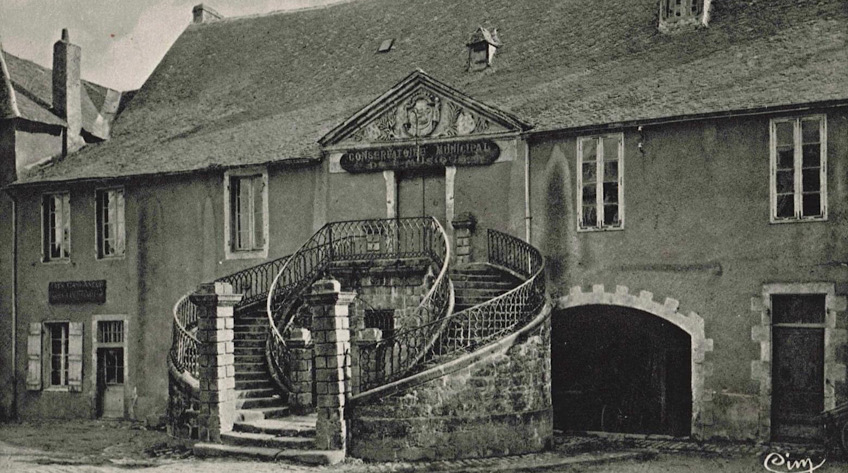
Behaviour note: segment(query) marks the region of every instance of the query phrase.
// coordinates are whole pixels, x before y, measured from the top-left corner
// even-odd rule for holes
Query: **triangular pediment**
[[[493,136],[524,131],[532,127],[512,115],[478,101],[434,79],[419,69],[324,136],[318,143],[325,147],[359,146],[365,144],[373,144],[445,139],[466,136],[472,137]]]

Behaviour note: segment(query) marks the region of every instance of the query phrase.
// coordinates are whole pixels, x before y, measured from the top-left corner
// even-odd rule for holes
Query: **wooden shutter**
[[[41,390],[42,386],[42,323],[30,323],[29,328],[27,348],[28,359],[27,378],[26,384],[28,390]]]
[[[83,323],[69,323],[69,330],[68,353],[68,381],[69,391],[82,392],[82,372],[83,338]]]

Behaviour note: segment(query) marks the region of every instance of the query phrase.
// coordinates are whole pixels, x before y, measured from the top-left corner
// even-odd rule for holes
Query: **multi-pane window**
[[[64,192],[44,195],[42,203],[44,248],[43,248],[44,261],[65,260],[70,257],[70,210],[69,193]]]
[[[126,246],[125,237],[125,218],[124,214],[125,202],[123,189],[116,188],[112,189],[97,190],[96,196],[98,254],[99,258],[114,257],[124,255]]]
[[[50,369],[49,382],[50,386],[68,386],[69,360],[69,323],[51,323],[46,325],[49,339],[49,371]]]
[[[101,363],[100,374],[102,385],[119,385],[124,383],[124,351],[123,347],[124,337],[124,323],[120,320],[114,320],[110,321],[102,321],[98,322],[98,329],[97,338],[99,363]]]
[[[589,230],[623,228],[623,184],[622,179],[623,157],[623,136],[618,134],[579,138],[577,151],[578,185],[578,223],[580,229]]]
[[[697,18],[703,12],[704,0],[661,0],[661,10],[664,21],[671,21],[689,18]]]
[[[267,230],[266,218],[267,206],[266,202],[267,196],[265,188],[267,177],[264,173],[246,175],[228,175],[229,189],[228,208],[229,216],[229,241],[228,250],[234,254],[262,251],[266,248]]]
[[[826,122],[823,116],[771,120],[771,221],[786,221],[808,219],[826,219],[827,200],[826,175]]]

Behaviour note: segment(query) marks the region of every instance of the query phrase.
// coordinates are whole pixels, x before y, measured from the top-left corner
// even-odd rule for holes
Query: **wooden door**
[[[444,226],[446,213],[445,196],[445,172],[443,168],[434,170],[409,171],[398,174],[398,217],[406,217],[435,216]]]
[[[773,348],[772,387],[772,438],[776,440],[803,441],[820,439],[822,435],[821,427],[818,417],[824,406],[824,333],[825,295],[773,295],[772,300],[772,314],[773,318],[772,337]]]

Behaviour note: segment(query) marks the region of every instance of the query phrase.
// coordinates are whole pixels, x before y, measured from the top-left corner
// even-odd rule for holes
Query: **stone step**
[[[246,409],[269,408],[279,407],[282,403],[280,396],[276,395],[270,397],[238,399],[235,402],[236,409]]]
[[[235,376],[236,382],[243,381],[270,381],[271,379],[267,372],[240,372],[236,369]]]
[[[270,386],[270,382],[268,387],[249,389],[238,389],[237,387],[235,391],[237,399],[264,398],[269,398],[274,396],[277,392]]]
[[[465,279],[467,280],[452,280],[455,290],[470,289],[496,289],[507,290],[511,288],[516,287],[517,283],[510,281],[473,281]]]
[[[247,354],[235,353],[235,364],[244,363],[265,363],[266,359],[264,352],[253,354]]]
[[[277,419],[264,419],[252,421],[238,422],[234,423],[234,431],[266,434],[271,435],[289,437],[314,437],[317,418],[315,414],[303,416],[289,416]]]
[[[258,379],[244,379],[241,377],[236,377],[235,386],[235,390],[256,390],[273,389],[274,386],[271,380],[266,377],[262,377]]]
[[[220,435],[223,443],[234,445],[264,447],[269,447],[281,449],[290,449],[309,450],[314,448],[314,438],[280,436],[264,433],[240,432],[228,432]]]
[[[343,461],[345,456],[344,451],[334,451],[283,449],[268,447],[255,447],[221,444],[205,443],[201,442],[194,445],[194,454],[199,457],[215,457],[240,458],[271,462],[283,460],[313,465],[332,465]]]
[[[242,362],[236,361],[234,365],[236,373],[264,373],[267,371],[266,366],[264,361],[251,363],[246,362]]]
[[[264,342],[267,336],[267,330],[259,332],[234,332],[234,341],[260,341]]]
[[[510,282],[511,279],[507,275],[488,273],[457,273],[453,272],[449,274],[452,281],[490,282]]]
[[[237,410],[236,421],[250,422],[265,419],[271,419],[284,417],[289,414],[289,408],[286,406],[278,406],[276,407],[271,407],[248,409],[241,409]]]
[[[508,292],[509,289],[503,289],[497,288],[493,289],[481,288],[463,288],[454,290],[457,297],[487,297],[489,298]]]
[[[265,345],[264,343],[253,346],[246,343],[242,341],[238,345],[234,346],[234,352],[236,356],[245,355],[260,355],[264,356],[265,352]]]
[[[256,333],[260,333],[264,334],[268,332],[268,326],[266,325],[255,324],[251,325],[240,325],[236,324],[234,327],[234,334],[244,333],[245,332]]]
[[[252,339],[254,340],[234,340],[234,346],[235,350],[244,349],[260,349],[264,351],[266,344],[266,340]]]

